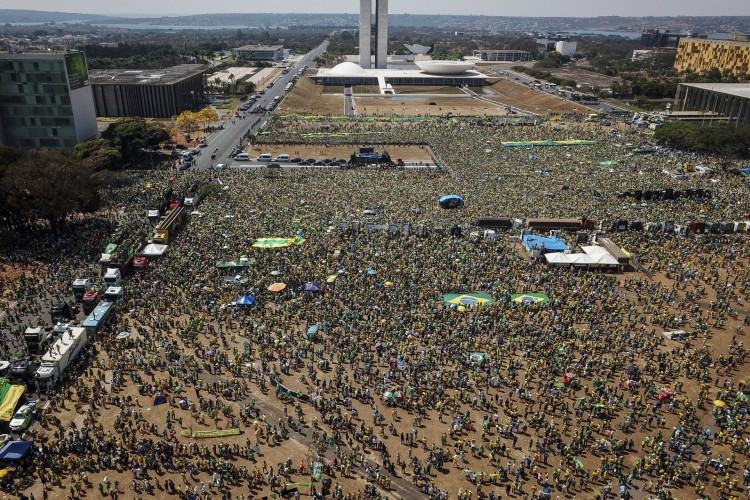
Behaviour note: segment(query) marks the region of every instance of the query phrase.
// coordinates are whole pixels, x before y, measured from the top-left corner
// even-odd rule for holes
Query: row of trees
[[[655,131],[654,139],[660,143],[675,148],[711,154],[719,154],[731,157],[744,158],[750,157],[750,127],[733,124],[709,125],[704,126],[703,123],[676,121],[667,123]]]

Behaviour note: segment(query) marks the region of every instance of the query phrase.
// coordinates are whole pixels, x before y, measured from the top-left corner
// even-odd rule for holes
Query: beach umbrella
[[[209,350],[207,354],[210,356],[212,356],[216,354],[216,351],[214,349],[210,349],[212,350]]]
[[[389,287],[393,286],[393,283],[391,281],[387,281],[383,284],[387,287]]]
[[[726,406],[726,404],[724,401],[720,400],[714,400],[713,404],[717,407],[722,408]]]
[[[466,307],[462,305],[460,306],[458,306],[457,310],[460,312],[464,312],[466,311]]]
[[[316,334],[319,330],[319,325],[314,325],[310,327],[309,327],[307,331],[308,336],[309,335],[313,335]]]
[[[273,284],[267,287],[268,291],[275,292],[279,292],[283,291],[286,287],[287,285],[284,283],[278,282]]]
[[[277,276],[281,274],[281,272],[277,270],[274,270],[273,272],[272,270],[270,274],[273,276]]]
[[[439,199],[439,206],[446,209],[450,209],[462,207],[464,205],[464,201],[461,197],[457,195],[452,194],[444,196]]]

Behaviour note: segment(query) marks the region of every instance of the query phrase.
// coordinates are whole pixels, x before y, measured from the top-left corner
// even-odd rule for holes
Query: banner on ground
[[[189,429],[181,429],[181,436],[185,437],[200,438],[210,438],[230,436],[235,436],[240,434],[240,428],[232,428],[230,429],[204,430],[192,431]]]
[[[505,147],[517,147],[540,146],[564,146],[587,145],[596,145],[599,141],[581,140],[563,140],[561,141],[548,140],[544,141],[533,141],[511,142],[500,142]]]

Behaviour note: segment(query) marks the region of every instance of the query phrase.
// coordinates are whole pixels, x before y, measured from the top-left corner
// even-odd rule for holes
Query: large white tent
[[[544,257],[549,264],[560,266],[611,267],[616,267],[618,263],[617,259],[610,254],[607,250],[600,246],[582,246],[583,253],[567,253],[557,252],[544,254]]]

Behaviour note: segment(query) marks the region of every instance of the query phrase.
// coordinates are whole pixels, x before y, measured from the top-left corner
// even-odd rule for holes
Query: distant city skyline
[[[573,2],[561,2],[557,0],[538,0],[531,2],[524,0],[477,0],[467,3],[444,0],[392,0],[389,10],[393,14],[485,15],[494,16],[545,17],[649,16],[750,16],[747,0],[718,0],[711,2],[691,0],[632,0],[628,2],[602,2],[598,0],[580,0]],[[87,14],[154,16],[171,16],[218,13],[287,13],[358,14],[359,4],[358,0],[328,0],[324,2],[310,2],[306,0],[289,0],[271,5],[266,2],[241,0],[219,0],[209,3],[197,0],[183,0],[175,4],[176,9],[170,9],[163,3],[156,4],[150,0],[130,0],[127,4],[127,11],[123,10],[124,4],[116,2],[99,2],[93,3],[89,0],[69,0],[63,4],[56,0],[1,0],[0,8],[72,12]]]

